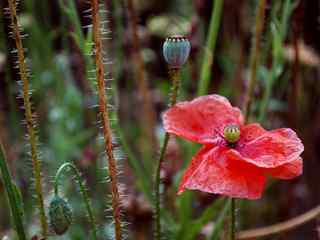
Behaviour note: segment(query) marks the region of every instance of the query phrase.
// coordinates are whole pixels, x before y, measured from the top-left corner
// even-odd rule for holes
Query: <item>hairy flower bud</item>
[[[49,208],[49,217],[50,223],[54,232],[58,235],[63,235],[68,229],[71,224],[72,220],[72,211],[70,205],[65,200],[58,196],[56,196],[51,200]]]
[[[236,143],[240,138],[240,129],[238,125],[227,125],[224,129],[224,138],[225,138],[227,142],[232,143]]]
[[[166,61],[172,69],[173,68],[179,68],[184,64],[185,64],[189,56],[191,48],[191,45],[189,41],[186,37],[179,35],[173,35],[175,36],[168,37],[164,43],[163,46],[163,54]]]

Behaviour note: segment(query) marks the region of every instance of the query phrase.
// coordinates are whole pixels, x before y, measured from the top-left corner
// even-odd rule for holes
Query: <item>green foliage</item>
[[[293,0],[287,0],[282,4],[275,0],[272,17],[270,25],[270,30],[272,49],[272,65],[270,69],[268,69],[263,66],[262,65],[260,70],[264,80],[265,85],[265,89],[259,111],[259,121],[261,122],[265,119],[265,115],[268,111],[268,104],[270,100],[273,87],[275,83],[280,77],[284,70],[284,66],[285,62],[283,56],[283,47],[286,36],[290,18],[294,9],[295,4]],[[280,8],[281,10],[280,15],[276,10]]]
[[[95,67],[93,63],[93,35],[88,8],[82,1],[43,1],[27,0],[20,2],[20,21],[28,36],[23,39],[29,57],[26,61],[31,72],[30,83],[34,92],[32,96],[33,108],[37,113],[41,154],[43,161],[43,175],[48,179],[56,174],[56,169],[71,163],[82,173],[88,189],[75,188],[69,180],[60,181],[59,190],[67,195],[73,207],[74,224],[62,237],[56,236],[52,239],[83,239],[94,227],[88,223],[84,210],[88,210],[88,205],[83,205],[78,193],[91,192],[93,212],[89,213],[99,225],[99,231],[104,238],[113,239],[114,233],[112,222],[104,211],[106,203],[105,192],[112,193],[105,183],[110,179],[103,154],[104,146],[96,119],[98,98],[95,89]],[[248,17],[258,1],[247,1],[241,7],[241,22],[236,14],[238,5],[228,9],[225,0],[214,0],[213,9],[201,8],[200,1],[166,1],[136,1],[138,32],[142,53],[146,53],[146,77],[150,82],[151,102],[157,114],[156,136],[161,143],[165,134],[162,129],[161,114],[166,109],[171,85],[161,53],[164,38],[172,34],[186,34],[193,45],[190,60],[181,70],[180,101],[188,100],[211,91],[230,97],[234,104],[240,106],[246,85],[249,57],[250,32],[254,24],[254,17]],[[105,66],[106,92],[112,128],[113,147],[117,150],[116,156],[117,162],[123,164],[122,180],[125,187],[124,208],[124,217],[130,222],[128,239],[137,239],[141,235],[148,239],[152,233],[151,208],[155,206],[153,172],[159,152],[158,145],[148,155],[140,149],[151,144],[140,136],[145,123],[140,113],[141,101],[132,76],[133,58],[126,5],[119,1],[115,0],[100,13],[107,30],[111,30],[103,46],[105,53],[104,62],[113,61]],[[198,149],[198,145],[172,138],[160,170],[163,181],[160,191],[162,198],[160,212],[163,238],[180,240],[205,239],[219,239],[223,234],[231,205],[230,201],[217,196],[214,201],[196,192],[188,191],[176,197],[176,191],[184,169]],[[291,21],[298,2],[293,0],[272,0],[266,21],[257,76],[258,81],[254,94],[252,119],[257,119],[267,126],[287,125],[288,121],[286,115],[290,109],[287,98],[289,94],[292,64],[287,61],[285,44],[291,46]],[[18,89],[14,77],[16,72],[7,65],[0,64],[0,71],[6,79],[0,89],[0,135],[3,135],[10,154],[9,164],[18,186],[30,181],[30,170],[23,161],[27,155],[20,124],[24,119],[19,108],[22,100],[16,100]],[[21,239],[25,239],[22,219],[27,218],[26,231],[36,232],[33,203],[29,188],[18,188],[11,178],[3,155],[0,159],[3,180],[8,195],[14,224]],[[255,203],[244,202],[247,206],[241,216],[243,227],[270,222],[276,219],[280,203],[283,199],[268,191],[267,198]],[[303,80],[299,83],[301,99],[297,106],[310,118],[307,122],[317,118],[317,114],[311,115],[309,110],[317,108],[311,102],[318,102],[319,85],[309,77],[313,69],[301,69]],[[63,227],[55,227],[61,233],[66,231],[70,215],[61,215],[65,208],[63,202],[59,211],[50,211],[63,217]],[[6,54],[6,62],[11,60],[8,51],[10,45],[3,36],[1,28],[0,54]],[[49,196],[52,184],[46,181],[45,195]],[[247,208],[253,207],[256,211],[256,219]],[[0,226],[0,236],[6,230],[7,226]],[[274,183],[272,189],[280,192],[278,184]],[[310,137],[309,147],[317,141]],[[258,216],[268,216],[256,223]],[[212,72],[212,64],[217,72]],[[305,120],[304,116],[299,116],[300,120]],[[313,154],[309,148],[308,156]],[[307,131],[306,136],[313,135]],[[272,114],[273,118],[266,117]]]
[[[6,191],[11,209],[13,222],[19,238],[19,240],[26,240],[25,229],[24,231],[23,221],[22,216],[23,218],[23,205],[20,191],[18,187],[14,184],[9,171],[6,158],[5,155],[4,149],[1,142],[0,143],[0,168],[1,174]]]
[[[214,60],[215,55],[216,45],[220,24],[221,19],[224,0],[216,0],[213,5],[212,14],[209,27],[209,30],[206,43],[204,50],[203,63],[202,61],[200,79],[198,85],[197,95],[199,96],[204,95],[208,93],[208,87],[210,82],[211,76],[211,71]]]

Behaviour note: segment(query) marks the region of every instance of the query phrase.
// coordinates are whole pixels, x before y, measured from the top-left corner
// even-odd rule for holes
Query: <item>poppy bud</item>
[[[190,53],[191,47],[189,40],[185,37],[180,35],[173,35],[175,36],[168,37],[164,43],[163,46],[163,54],[166,61],[172,69],[173,68],[179,68],[184,64],[185,64],[188,58]]]
[[[224,129],[224,137],[227,142],[231,143],[235,143],[239,140],[240,136],[240,129],[238,125],[227,125]]]
[[[72,211],[70,206],[65,200],[58,196],[56,196],[51,200],[49,208],[49,217],[50,223],[54,232],[58,235],[63,235],[68,229],[71,224],[72,220]]]

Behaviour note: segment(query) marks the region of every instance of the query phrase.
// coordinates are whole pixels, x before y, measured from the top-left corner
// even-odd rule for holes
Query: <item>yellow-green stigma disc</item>
[[[224,136],[225,140],[229,143],[235,143],[239,140],[240,136],[240,127],[237,125],[231,124],[233,125],[227,125],[224,129]]]

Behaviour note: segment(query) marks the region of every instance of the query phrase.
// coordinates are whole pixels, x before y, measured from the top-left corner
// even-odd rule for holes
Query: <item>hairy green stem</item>
[[[216,43],[220,25],[223,6],[224,0],[215,0],[213,6],[212,10],[212,14],[209,27],[209,33],[207,39],[206,46],[204,50],[204,53],[202,66],[201,70],[200,81],[198,82],[198,86],[197,95],[199,96],[207,94],[210,80],[211,76],[211,69],[214,62],[215,51],[216,47]]]
[[[19,240],[26,240],[25,230],[24,229],[21,211],[20,212],[21,205],[19,202],[12,179],[7,163],[5,153],[5,151],[1,142],[0,143],[0,169],[7,194],[9,202],[11,209],[13,222],[15,226]]]
[[[39,210],[42,233],[43,238],[47,238],[48,226],[45,211],[44,205],[44,201],[42,188],[41,169],[41,165],[39,159],[38,160],[37,141],[38,141],[34,125],[35,125],[32,115],[30,96],[30,91],[28,77],[27,69],[25,61],[24,50],[20,33],[17,16],[15,2],[14,0],[8,0],[9,6],[14,35],[15,40],[18,54],[18,60],[20,75],[22,81],[23,89],[23,95],[25,114],[26,121],[28,133],[29,141],[31,148],[31,155],[33,166],[33,173],[35,180],[35,189],[37,197],[37,201]]]
[[[162,163],[163,163],[166,151],[170,137],[169,133],[167,133],[166,132],[164,141],[161,150],[159,159],[157,165],[156,170],[154,192],[155,190],[155,219],[156,223],[155,230],[155,238],[156,240],[160,240],[161,238],[161,224],[160,217],[161,219],[160,212],[160,186],[161,182],[160,175]],[[171,78],[172,84],[171,96],[170,105],[168,106],[172,106],[176,104],[180,82],[180,69],[175,68],[169,70],[170,80]]]
[[[92,226],[93,231],[92,234],[93,239],[96,240],[97,238],[97,227],[96,222],[91,205],[88,193],[84,184],[82,180],[80,172],[74,164],[68,162],[61,165],[56,174],[54,184],[54,191],[55,195],[59,195],[58,187],[59,189],[59,181],[61,177],[63,174],[64,170],[68,169],[72,170],[75,176],[76,182],[78,183],[80,191],[81,194],[87,211],[89,220]]]
[[[98,87],[99,107],[99,111],[101,115],[105,145],[106,152],[109,171],[111,182],[112,208],[114,223],[115,240],[122,240],[121,219],[120,196],[118,186],[118,181],[117,177],[118,173],[116,161],[113,151],[113,147],[111,131],[109,114],[107,108],[107,100],[105,90],[105,83],[104,78],[105,72],[103,62],[103,51],[101,35],[100,30],[100,22],[98,0],[91,0],[92,8],[93,30],[93,36],[95,48],[95,60],[96,72]]]

